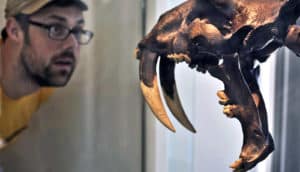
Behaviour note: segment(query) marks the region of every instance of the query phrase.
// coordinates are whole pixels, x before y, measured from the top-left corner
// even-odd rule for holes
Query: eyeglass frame
[[[46,29],[48,32],[48,37],[53,40],[61,41],[65,40],[73,33],[77,41],[80,45],[87,45],[93,37],[94,35],[95,34],[91,31],[80,29],[75,28],[71,29],[63,25],[57,24],[46,24],[30,20],[28,20],[28,23],[32,25],[37,26],[41,28]],[[53,36],[51,36],[51,28],[55,26],[55,25],[59,25],[69,31],[68,32],[65,37],[57,39],[58,38],[53,38]],[[89,34],[89,38],[87,42],[85,43],[80,42],[76,35],[78,33],[83,34]]]

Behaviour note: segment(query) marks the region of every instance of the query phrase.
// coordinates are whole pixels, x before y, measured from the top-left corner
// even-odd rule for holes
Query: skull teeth
[[[243,162],[241,158],[240,158],[234,162],[230,165],[230,168],[237,169],[239,167],[240,167]]]
[[[220,99],[219,102],[221,105],[225,105],[229,104],[230,101],[227,95],[226,94],[223,90],[221,90],[217,92],[217,95],[219,98]]]
[[[238,105],[228,105],[224,106],[223,112],[227,117],[232,118],[240,113],[240,109]]]
[[[172,53],[174,54],[169,54],[168,53],[167,58],[172,59],[177,62],[182,62],[184,61],[189,64],[190,62],[191,64],[191,60],[189,56],[185,54],[181,53]]]

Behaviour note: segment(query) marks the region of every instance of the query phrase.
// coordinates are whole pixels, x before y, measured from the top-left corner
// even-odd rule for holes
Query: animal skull
[[[178,121],[190,131],[197,132],[185,114],[178,95],[174,76],[175,64],[179,62],[187,62],[190,68],[195,68],[201,72],[208,72],[214,77],[222,81],[225,89],[217,93],[220,104],[224,106],[224,113],[229,117],[236,117],[241,122],[244,138],[243,144],[239,159],[231,165],[234,171],[246,171],[252,168],[259,162],[266,158],[274,149],[273,139],[268,130],[267,114],[264,102],[256,80],[259,73],[259,67],[254,66],[255,61],[263,62],[279,47],[286,46],[294,52],[300,55],[300,27],[295,24],[300,12],[300,0],[216,0],[212,1],[206,0],[188,0],[160,16],[158,23],[139,43],[135,54],[140,61],[139,70],[141,89],[148,104],[156,117],[168,128],[173,131],[175,130],[163,106],[158,88],[161,83],[163,95],[169,108]],[[160,84],[157,78],[156,69],[158,58],[160,58],[159,70]]]

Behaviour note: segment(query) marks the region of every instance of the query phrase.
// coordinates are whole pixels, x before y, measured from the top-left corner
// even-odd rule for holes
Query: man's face
[[[27,37],[28,35],[28,40],[24,41],[24,45],[21,54],[21,62],[25,69],[25,72],[41,86],[63,86],[67,84],[76,66],[80,52],[80,46],[74,34],[70,34],[65,40],[53,40],[49,34],[49,30],[29,23]],[[74,6],[66,7],[65,8],[52,6],[44,9],[30,17],[30,21],[50,26],[52,25],[63,26],[72,29],[82,29],[84,22],[81,10]]]

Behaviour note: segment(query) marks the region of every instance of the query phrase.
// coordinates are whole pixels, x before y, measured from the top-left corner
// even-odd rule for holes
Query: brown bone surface
[[[220,104],[224,106],[224,112],[227,116],[236,118],[240,121],[244,136],[242,148],[239,159],[230,166],[236,171],[246,171],[252,168],[258,163],[267,157],[274,149],[273,139],[268,130],[267,111],[257,81],[259,74],[259,66],[255,66],[255,61],[263,62],[279,47],[286,46],[296,54],[300,54],[300,27],[296,25],[300,10],[300,0],[189,0],[163,14],[152,30],[139,42],[136,52],[137,57],[140,61],[139,71],[142,92],[148,104],[156,117],[168,128],[173,131],[175,130],[164,108],[158,88],[160,84],[168,107],[177,120],[190,131],[196,132],[183,109],[177,91],[174,74],[176,62],[186,62],[191,68],[203,73],[208,71],[212,76],[222,81],[225,89],[216,93],[220,99]],[[155,72],[159,61],[159,81]]]

